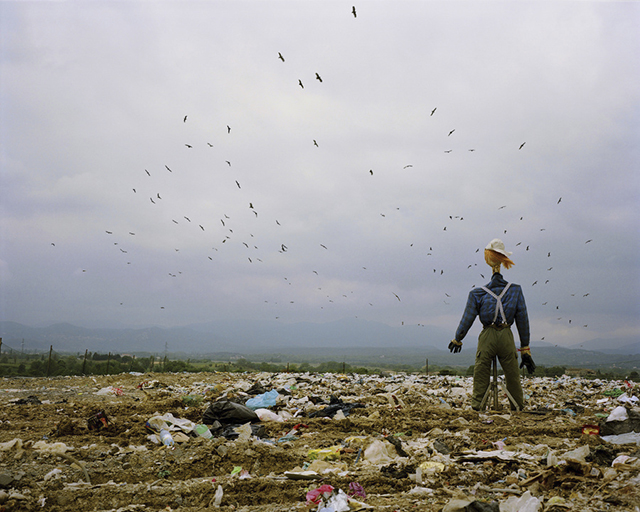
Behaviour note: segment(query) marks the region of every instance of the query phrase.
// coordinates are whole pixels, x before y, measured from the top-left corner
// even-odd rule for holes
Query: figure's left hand
[[[450,343],[448,347],[451,353],[457,353],[461,351],[463,343],[454,339]]]

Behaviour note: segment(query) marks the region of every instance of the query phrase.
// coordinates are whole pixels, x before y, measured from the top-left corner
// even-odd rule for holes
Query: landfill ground
[[[192,374],[128,374],[89,377],[17,378],[0,380],[0,511],[212,510],[273,512],[295,510],[318,510],[321,506],[307,501],[307,493],[324,484],[355,495],[347,510],[414,511],[499,510],[511,510],[506,504],[528,492],[540,502],[529,511],[640,511],[640,453],[637,441],[624,444],[607,443],[599,435],[582,433],[584,425],[604,425],[604,417],[620,404],[615,396],[623,387],[627,397],[638,395],[638,385],[567,378],[527,378],[524,386],[528,409],[510,414],[506,397],[500,396],[503,410],[480,413],[469,409],[471,378],[398,374],[362,375],[196,373]],[[147,419],[168,413],[200,424],[207,404],[225,397],[242,404],[252,397],[245,392],[257,383],[266,390],[281,389],[277,404],[269,408],[287,421],[264,421],[264,438],[239,439],[191,437],[171,448],[151,442]],[[363,404],[333,418],[309,417],[329,404],[332,395],[346,404]],[[103,409],[108,426],[89,431],[88,419]],[[325,461],[315,462],[317,479],[301,479],[314,456]],[[633,402],[625,402],[629,412],[638,411]]]

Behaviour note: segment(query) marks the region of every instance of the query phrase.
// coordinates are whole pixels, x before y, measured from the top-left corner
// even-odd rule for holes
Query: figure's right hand
[[[454,339],[450,342],[448,347],[451,353],[457,353],[461,351],[463,345],[461,341],[458,341]]]

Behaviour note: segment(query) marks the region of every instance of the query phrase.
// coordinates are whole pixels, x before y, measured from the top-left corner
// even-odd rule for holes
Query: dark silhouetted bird
[[[192,222],[191,221],[188,217],[184,216],[184,217],[188,222]]]
[[[146,168],[145,171],[146,172],[149,177],[150,175],[150,174],[148,170]]]
[[[236,180],[235,182],[240,190],[241,187],[238,181]]]
[[[169,172],[173,172],[172,171],[166,164],[165,167]]]
[[[304,89],[304,86],[300,79],[299,78],[299,83],[300,87]]]
[[[526,143],[527,142],[523,142],[519,147],[519,150],[521,150]]]
[[[443,152],[447,153],[451,153],[453,151],[451,150],[446,150]]]
[[[434,108],[431,112],[430,116],[433,116],[436,110],[437,110],[437,106],[436,108]]]
[[[397,294],[392,292],[394,296],[399,300],[397,301],[401,301],[398,295]]]
[[[186,115],[185,114],[183,121],[184,122],[186,122],[188,116]]]
[[[192,148],[192,145],[186,144],[184,145],[188,148]]]
[[[282,62],[285,62],[285,60],[281,53],[279,51],[278,53],[278,57],[281,61],[282,59]]]
[[[231,129],[229,125],[227,125],[228,134],[229,132],[230,134]]]
[[[557,202],[558,205],[561,201],[563,199],[561,198],[563,197],[560,197]]]
[[[449,136],[456,131],[455,130],[454,128],[453,130],[452,130],[448,133],[448,137]]]
[[[316,147],[319,147],[316,140],[314,138],[313,142]]]
[[[315,75],[315,78],[320,82],[322,83],[323,81],[319,74],[316,71]]]
[[[111,234],[114,232],[108,231],[106,231],[107,234]]]
[[[355,19],[357,16],[356,10],[355,6],[352,6],[352,11],[351,11]]]

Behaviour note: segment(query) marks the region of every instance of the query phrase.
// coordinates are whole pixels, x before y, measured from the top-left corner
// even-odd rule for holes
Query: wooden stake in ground
[[[50,345],[50,349],[48,361],[47,370],[47,377],[49,377],[50,373],[50,369],[52,353],[52,345]]]
[[[88,353],[88,349],[86,349],[85,351],[84,360],[83,358],[82,374],[85,375],[85,371],[86,361]]]

